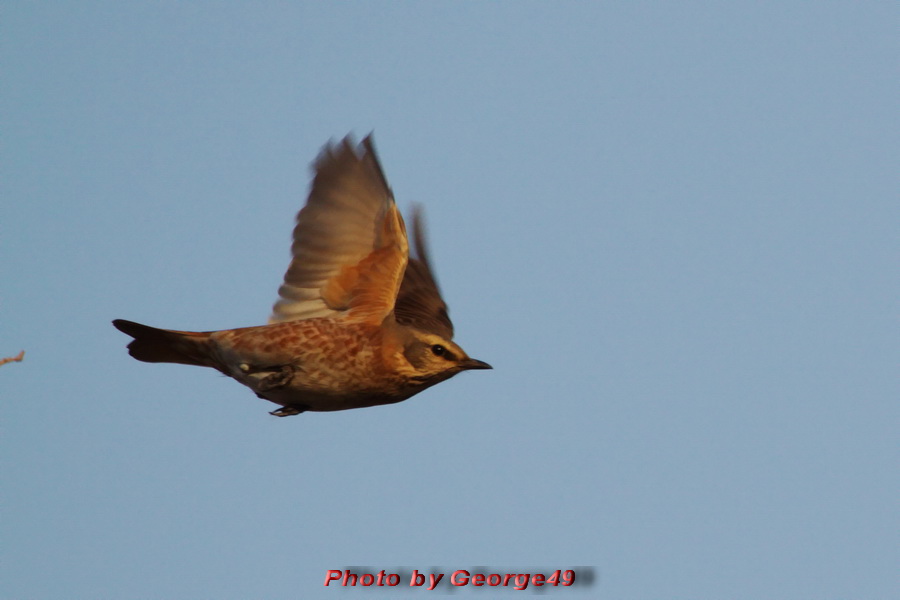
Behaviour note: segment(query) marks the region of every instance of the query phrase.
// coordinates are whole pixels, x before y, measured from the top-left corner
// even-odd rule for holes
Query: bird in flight
[[[376,155],[370,135],[357,146],[349,135],[338,143],[327,144],[313,165],[315,173],[306,205],[298,214],[293,232],[292,258],[267,325],[207,332],[195,332],[160,329],[125,320],[113,320],[114,327],[134,338],[128,345],[129,354],[139,361],[186,364],[213,368],[250,388],[259,397],[281,406],[270,414],[287,417],[307,411],[335,411],[400,402],[465,370],[492,368],[487,363],[469,357],[453,340],[453,326],[435,280],[426,249],[421,213],[412,212],[412,252],[404,223]]]

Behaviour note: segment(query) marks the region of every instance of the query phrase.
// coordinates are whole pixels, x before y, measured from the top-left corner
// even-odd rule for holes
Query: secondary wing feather
[[[393,251],[401,253],[404,266],[408,253],[404,228],[400,219],[399,229],[394,225],[385,226],[386,222],[395,220],[389,215],[397,210],[389,187],[377,159],[370,137],[365,138],[357,149],[348,135],[340,143],[327,145],[314,163],[315,175],[306,206],[298,213],[293,235],[292,258],[279,291],[280,298],[273,308],[270,323],[326,316],[335,316],[348,309],[354,286],[360,282],[358,267],[377,250],[402,244]],[[396,264],[386,270],[398,278],[402,276],[403,268]],[[367,268],[373,268],[374,257],[367,263]],[[390,311],[396,298],[390,297]],[[394,282],[384,281],[389,288]]]
[[[405,228],[380,165],[370,136],[364,139],[357,149],[349,135],[339,143],[326,146],[313,164],[315,174],[307,204],[298,214],[293,234],[292,258],[269,323],[343,314],[363,320],[377,321],[393,309],[398,322],[452,339],[453,327],[432,270],[427,250],[422,214],[418,206],[413,213],[414,256],[409,257]],[[397,290],[397,279],[402,276],[402,282]]]

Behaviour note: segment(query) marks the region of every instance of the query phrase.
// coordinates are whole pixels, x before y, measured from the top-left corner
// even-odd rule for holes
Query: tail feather
[[[212,367],[217,368],[210,355],[209,332],[191,332],[160,329],[121,319],[113,320],[113,325],[119,330],[135,338],[128,346],[129,354],[139,361],[156,363],[160,362]]]

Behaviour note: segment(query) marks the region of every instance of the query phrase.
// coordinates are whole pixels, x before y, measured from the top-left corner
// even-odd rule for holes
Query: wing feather
[[[349,135],[339,143],[326,145],[313,165],[315,174],[306,206],[298,213],[293,233],[292,256],[269,323],[345,314],[350,318],[378,322],[393,309],[397,322],[452,339],[453,327],[432,270],[427,250],[422,212],[417,206],[413,213],[413,256],[410,257],[405,227],[377,158],[370,135],[357,148]]]
[[[452,339],[454,331],[448,312],[448,307],[442,298],[432,270],[428,252],[422,210],[416,205],[412,215],[413,227],[412,231],[414,254],[409,260],[395,306],[395,317],[400,324],[409,325],[425,331],[437,334],[447,339]]]
[[[361,300],[355,304],[357,317],[365,314],[368,320],[392,310],[408,255],[405,230],[391,192],[378,161],[370,136],[365,138],[357,149],[349,135],[339,143],[326,146],[314,163],[315,175],[306,206],[298,213],[293,234],[292,257],[270,319],[270,323],[326,316],[335,316],[349,310],[353,296],[378,300],[379,305],[361,309]]]

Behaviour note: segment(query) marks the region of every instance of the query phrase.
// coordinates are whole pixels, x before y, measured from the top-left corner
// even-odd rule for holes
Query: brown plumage
[[[145,362],[167,362],[215,368],[252,389],[259,397],[283,406],[272,413],[281,417],[307,411],[332,411],[399,402],[462,371],[492,368],[486,363],[470,358],[453,340],[453,326],[435,280],[426,249],[420,211],[413,212],[413,256],[410,252],[405,225],[378,161],[370,136],[356,148],[349,136],[337,144],[327,145],[314,164],[315,175],[306,206],[299,212],[293,234],[292,257],[268,325],[210,332],[190,332],[159,329],[124,320],[112,321],[116,328],[134,338],[128,347],[131,356]]]

